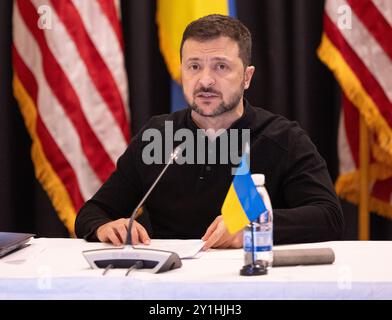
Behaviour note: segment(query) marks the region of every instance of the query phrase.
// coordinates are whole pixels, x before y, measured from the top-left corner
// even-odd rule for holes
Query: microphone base
[[[179,268],[182,266],[181,260],[177,253],[169,251],[150,249],[128,247],[130,248],[114,248],[90,250],[86,250],[82,252],[89,265],[94,269],[102,268],[104,269],[111,265],[111,268],[121,268],[128,269],[133,266],[136,262],[141,261],[143,265],[142,270],[152,273],[160,273]]]
[[[240,275],[245,276],[252,276],[263,275],[267,274],[267,270],[268,264],[266,261],[260,260],[258,260],[253,263],[246,265],[244,265],[240,271]]]

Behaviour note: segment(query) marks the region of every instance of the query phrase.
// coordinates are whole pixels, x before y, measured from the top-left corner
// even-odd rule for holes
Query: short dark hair
[[[184,43],[186,40],[191,38],[200,41],[206,41],[215,39],[221,36],[229,37],[236,42],[239,48],[239,55],[245,68],[251,64],[251,53],[252,41],[250,32],[246,26],[237,19],[228,16],[217,14],[211,14],[198,19],[190,23],[186,28],[183,34],[180,49],[180,56],[182,61],[182,51]]]

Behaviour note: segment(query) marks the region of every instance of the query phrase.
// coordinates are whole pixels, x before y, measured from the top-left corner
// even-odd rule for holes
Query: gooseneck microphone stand
[[[127,275],[131,269],[143,269],[146,271],[153,273],[158,273],[182,267],[182,263],[177,253],[169,251],[144,248],[135,248],[132,243],[131,234],[133,224],[138,211],[144,204],[146,200],[169,166],[178,156],[183,150],[178,146],[172,153],[168,162],[142,199],[133,211],[129,221],[127,234],[126,245],[124,248],[114,248],[90,250],[86,250],[82,252],[89,265],[94,269],[101,268],[105,269],[105,273],[112,268],[123,268],[128,269]]]

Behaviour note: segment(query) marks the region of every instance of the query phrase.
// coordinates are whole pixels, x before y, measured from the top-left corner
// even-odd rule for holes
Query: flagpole
[[[370,235],[369,226],[369,164],[369,133],[364,119],[362,115],[360,117],[360,166],[359,170],[360,176],[360,190],[358,224],[358,232],[359,240],[369,240],[369,233]]]

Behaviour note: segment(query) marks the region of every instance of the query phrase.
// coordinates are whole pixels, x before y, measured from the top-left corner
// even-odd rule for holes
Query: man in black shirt
[[[219,15],[209,15],[193,22],[185,29],[181,46],[181,68],[183,89],[189,108],[172,114],[153,117],[132,141],[123,155],[119,158],[116,170],[93,197],[86,203],[77,216],[75,228],[77,236],[93,241],[98,240],[119,245],[125,242],[129,215],[160,173],[164,165],[145,156],[151,147],[150,140],[146,139],[146,132],[151,137],[158,133],[162,138],[162,148],[169,140],[167,133],[169,127],[175,133],[185,129],[188,134],[182,136],[200,137],[200,129],[204,129],[209,141],[207,150],[211,152],[211,144],[216,148],[216,164],[209,161],[195,161],[209,159],[208,154],[200,156],[200,151],[195,145],[191,157],[194,161],[188,161],[183,164],[175,163],[170,166],[147,200],[146,205],[153,233],[149,235],[144,227],[135,220],[132,230],[132,243],[148,243],[151,235],[155,238],[174,238],[178,239],[201,238],[206,241],[204,248],[242,248],[242,231],[230,236],[225,226],[220,210],[232,180],[233,166],[240,161],[224,160],[222,148],[229,146],[231,155],[233,151],[242,152],[243,140],[248,136],[240,134],[248,129],[250,148],[250,173],[264,173],[274,212],[274,243],[312,242],[339,239],[343,231],[343,215],[324,161],[307,135],[296,123],[262,109],[251,106],[243,97],[243,92],[249,87],[255,69],[251,64],[251,37],[247,28],[235,19]],[[232,133],[237,131],[242,138],[235,145]],[[210,131],[220,133],[211,137]],[[152,158],[159,158],[155,153]]]

